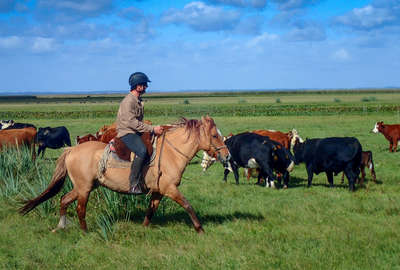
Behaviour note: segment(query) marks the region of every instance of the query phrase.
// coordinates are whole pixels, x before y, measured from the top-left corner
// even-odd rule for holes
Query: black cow
[[[269,139],[269,137],[263,136],[253,133],[242,133],[228,138],[225,142],[231,155],[229,162],[235,177],[236,183],[239,184],[239,180],[238,167],[255,168],[259,167],[260,171],[259,176],[259,183],[261,178],[268,180],[273,186],[273,182],[276,178],[272,172],[275,170],[283,174],[285,186],[287,186],[289,178],[289,172],[293,169],[294,163],[294,159],[290,152],[279,143],[276,142]],[[224,177],[224,181],[226,181],[229,170],[225,168]],[[265,180],[265,185],[268,183]]]
[[[17,123],[11,120],[12,121],[10,125],[3,129],[6,129],[4,130],[13,129],[20,129],[30,127],[32,127],[36,129],[36,126],[32,124],[26,123]]]
[[[355,182],[359,175],[362,155],[362,147],[359,141],[353,137],[332,137],[328,138],[323,138],[309,139],[302,143],[297,140],[293,149],[296,165],[303,162],[306,163],[306,168],[308,176],[308,187],[310,187],[312,183],[313,173],[318,174],[321,172],[325,172],[327,176],[330,186],[333,187],[333,174],[337,175],[339,172],[343,171],[348,179],[349,183],[349,189],[354,192],[355,188]]]
[[[66,127],[62,126],[58,127],[52,128],[51,127],[39,128],[39,130],[37,134],[37,142],[39,146],[38,151],[38,157],[42,151],[42,157],[44,156],[45,150],[46,148],[57,149],[62,147],[65,145],[71,146],[71,142],[69,133]]]

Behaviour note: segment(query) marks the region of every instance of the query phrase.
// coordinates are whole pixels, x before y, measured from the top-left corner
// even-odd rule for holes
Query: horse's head
[[[221,162],[226,163],[230,156],[228,149],[224,143],[222,135],[216,126],[214,121],[211,117],[207,116],[201,118],[200,141],[200,149],[206,151],[210,156],[215,157],[221,161]]]

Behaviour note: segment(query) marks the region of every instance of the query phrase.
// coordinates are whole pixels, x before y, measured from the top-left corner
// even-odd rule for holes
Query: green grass
[[[59,197],[72,187],[69,180],[60,194],[28,215],[23,217],[17,214],[18,200],[36,195],[44,189],[50,180],[56,159],[63,150],[47,149],[45,158],[32,163],[28,154],[9,152],[0,154],[0,269],[93,269],[129,268],[144,269],[394,269],[399,268],[400,238],[400,177],[398,173],[400,153],[389,153],[387,140],[380,134],[369,133],[376,121],[382,120],[389,123],[400,123],[398,112],[368,112],[362,113],[339,113],[330,115],[246,116],[241,117],[226,115],[213,117],[223,134],[234,133],[257,129],[272,129],[287,131],[296,128],[302,137],[354,136],[359,139],[364,149],[373,151],[378,183],[368,182],[370,176],[368,171],[366,185],[353,193],[348,191],[347,183],[340,185],[340,176],[335,176],[335,188],[329,189],[325,174],[315,175],[312,188],[306,188],[306,173],[304,165],[297,166],[291,175],[290,187],[286,190],[274,190],[254,185],[255,179],[248,182],[240,175],[240,185],[235,185],[233,175],[229,174],[227,183],[222,183],[223,171],[221,164],[215,164],[205,173],[201,172],[200,159],[195,157],[185,171],[180,189],[193,206],[205,230],[205,235],[197,235],[186,212],[178,205],[169,199],[164,198],[149,228],[141,226],[149,198],[122,195],[100,188],[92,192],[88,203],[87,218],[89,231],[86,235],[80,231],[74,205],[70,206],[68,213],[69,227],[64,231],[50,232],[58,223]],[[93,132],[104,124],[112,123],[114,118],[55,119],[18,119],[39,126],[51,126],[66,125],[72,137]],[[147,118],[157,124],[172,123],[178,116],[160,116]],[[336,93],[334,96],[345,102],[344,98]],[[378,94],[373,94],[380,103],[382,99]],[[286,96],[284,106],[289,105]],[[276,95],[270,101],[275,103]],[[329,99],[333,104],[333,95]]]

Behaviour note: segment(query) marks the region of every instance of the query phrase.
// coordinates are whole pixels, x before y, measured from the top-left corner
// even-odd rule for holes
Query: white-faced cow
[[[52,128],[51,127],[39,128],[39,130],[37,134],[37,142],[39,146],[38,153],[38,157],[42,151],[42,157],[44,156],[45,150],[46,148],[57,149],[58,149],[66,145],[71,147],[71,142],[69,133],[66,127],[62,126],[58,127]]]
[[[12,120],[0,120],[0,130],[8,128],[8,127],[13,125],[14,123],[14,121]]]
[[[36,129],[36,126],[32,124],[26,123],[19,123],[15,122],[12,120],[7,120],[5,121],[9,121],[6,125],[2,125],[2,129],[6,130],[15,129],[19,129],[28,128],[30,127]]]
[[[355,182],[359,175],[362,155],[362,149],[361,145],[357,139],[353,137],[329,137],[331,138],[315,139],[309,139],[302,143],[297,140],[293,149],[296,165],[303,162],[305,163],[308,176],[308,187],[312,185],[313,173],[318,174],[322,172],[326,173],[330,186],[333,187],[333,174],[337,175],[338,173],[343,171],[348,179],[349,183],[349,189],[354,192],[355,188]]]
[[[239,178],[238,169],[239,167],[250,168],[260,168],[259,179],[259,183],[261,178],[266,179],[265,184],[266,186],[268,181],[272,187],[274,182],[273,182],[276,178],[273,171],[281,172],[283,175],[285,186],[287,186],[289,178],[289,173],[294,167],[293,157],[289,151],[279,143],[273,141],[266,137],[252,133],[243,133],[231,137],[226,140],[225,143],[231,155],[229,162],[235,177],[236,184],[239,184]],[[224,177],[224,181],[226,181],[229,170],[225,168]]]
[[[397,150],[398,140],[400,140],[400,126],[399,124],[389,125],[383,123],[383,121],[381,121],[376,123],[372,131],[372,132],[377,133],[382,133],[389,142],[390,143],[389,147],[389,151],[392,152],[396,152]]]

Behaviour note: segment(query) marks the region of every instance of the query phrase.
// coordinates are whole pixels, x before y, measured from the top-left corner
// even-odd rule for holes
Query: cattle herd
[[[253,175],[257,176],[257,184],[273,187],[274,183],[276,179],[279,187],[283,178],[283,187],[287,188],[289,184],[289,173],[294,169],[294,164],[305,163],[308,179],[308,187],[312,184],[313,175],[325,172],[329,185],[333,187],[333,176],[343,171],[342,178],[342,184],[345,174],[348,180],[350,190],[354,191],[356,183],[363,184],[365,176],[365,166],[370,169],[373,180],[376,182],[376,176],[371,151],[363,151],[360,143],[355,137],[340,137],[318,138],[303,140],[295,129],[286,133],[270,130],[255,130],[234,135],[230,134],[225,138],[225,143],[229,150],[231,156],[228,162],[224,164],[224,181],[227,181],[228,172],[233,172],[237,185],[239,181],[238,167],[244,167],[247,180]],[[43,158],[46,148],[56,149],[66,146],[71,146],[70,134],[65,126],[36,128],[33,124],[17,123],[12,120],[0,120],[0,150],[5,146],[13,147],[26,144],[32,151],[32,155],[36,158],[35,144],[38,145],[38,157],[41,152]],[[400,140],[400,125],[386,125],[382,121],[376,123],[372,131],[376,133],[382,133],[390,143],[389,152],[396,152],[398,140]],[[108,144],[117,134],[115,124],[102,126],[95,135],[76,136],[76,145],[89,141],[100,141]],[[204,151],[201,165],[204,172],[216,161],[216,157],[211,156]],[[361,171],[361,181],[357,180]]]

